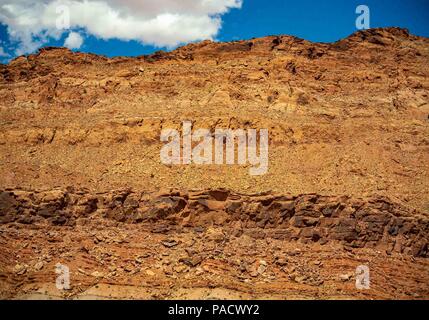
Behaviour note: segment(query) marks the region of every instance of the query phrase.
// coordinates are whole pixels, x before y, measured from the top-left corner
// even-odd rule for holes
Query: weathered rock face
[[[140,290],[143,282],[148,291],[145,295],[124,294],[126,298],[184,298],[184,289],[190,299],[203,298],[201,288],[226,290],[222,298],[286,298],[335,298],[428,298],[429,177],[429,39],[415,36],[400,28],[363,30],[333,44],[315,43],[288,36],[274,36],[228,43],[203,42],[184,46],[173,51],[132,58],[107,58],[91,54],[75,53],[63,48],[43,48],[39,53],[18,58],[0,68],[0,297],[15,297],[33,291],[26,286],[48,288],[57,262],[67,263],[76,280],[72,292],[77,295],[97,282],[108,284],[106,291],[87,294],[112,297],[111,284]],[[249,165],[166,165],[160,162],[160,133],[164,128],[181,130],[183,121],[192,121],[192,129],[269,129],[269,172],[260,176],[249,176]],[[371,291],[359,291],[350,283],[357,266],[362,264],[371,267]]]
[[[381,248],[385,250],[428,257],[429,220],[416,211],[383,198],[351,199],[347,197],[333,197],[314,195],[287,196],[279,195],[249,195],[237,194],[224,190],[210,190],[198,192],[168,191],[156,194],[123,190],[95,194],[71,189],[67,191],[56,190],[41,192],[14,190],[6,190],[0,192],[1,223],[17,222],[26,224],[46,221],[54,225],[75,225],[80,219],[91,218],[106,218],[128,223],[141,223],[150,226],[153,232],[164,232],[184,227],[201,227],[205,228],[215,225],[221,227],[231,235],[238,236],[244,234],[258,239],[271,238],[288,241],[298,240],[305,243],[316,242],[324,244],[330,241],[337,241],[354,248],[366,247]]]
[[[400,200],[424,212],[428,211],[429,175],[428,137],[429,93],[429,39],[411,35],[404,29],[388,28],[363,31],[332,44],[313,43],[290,36],[275,36],[229,43],[203,42],[186,46],[170,52],[132,58],[107,58],[91,54],[75,53],[63,48],[44,48],[38,54],[17,58],[8,65],[0,65],[0,166],[1,187],[34,189],[75,186],[103,191],[115,188],[131,187],[140,190],[156,190],[166,187],[185,189],[225,188],[241,192],[258,192],[270,190],[280,193],[349,195],[355,197],[381,195]],[[268,128],[270,141],[268,174],[252,178],[245,166],[165,166],[159,161],[161,129],[180,128],[183,120],[193,121],[193,128]]]

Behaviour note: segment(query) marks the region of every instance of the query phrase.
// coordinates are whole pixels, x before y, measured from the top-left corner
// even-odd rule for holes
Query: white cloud
[[[65,5],[69,14],[69,25],[72,30],[83,30],[87,33],[99,38],[107,40],[114,38],[122,40],[136,40],[146,44],[162,47],[174,47],[183,43],[207,39],[214,39],[221,27],[221,15],[233,8],[240,8],[243,0],[81,0],[0,0],[0,22],[7,25],[10,38],[16,43],[16,54],[20,54],[32,52],[52,39],[58,40],[67,30],[57,28],[59,22],[68,17],[61,10]]]
[[[65,39],[64,46],[70,49],[79,49],[83,43],[83,39],[81,35],[79,33],[75,32],[70,32],[67,38]]]
[[[0,58],[9,57],[9,54],[4,51],[3,47],[0,46]]]

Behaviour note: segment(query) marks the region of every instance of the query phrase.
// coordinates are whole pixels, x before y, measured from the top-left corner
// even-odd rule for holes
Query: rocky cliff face
[[[44,48],[38,54],[17,58],[8,65],[0,66],[0,97],[1,119],[0,145],[2,186],[7,187],[45,188],[74,185],[104,191],[112,188],[133,187],[146,190],[155,190],[164,187],[204,189],[221,188],[247,192],[271,191],[294,194],[308,193],[361,196],[378,194],[401,200],[420,210],[428,210],[428,72],[429,50],[428,39],[411,36],[406,30],[392,28],[364,31],[332,44],[319,44],[287,36],[270,37],[230,43],[205,42],[186,46],[169,53],[157,53],[146,57],[109,59],[91,54],[74,53],[62,48]],[[160,133],[163,128],[180,128],[182,120],[191,120],[195,128],[268,128],[270,133],[269,174],[259,177],[250,177],[245,166],[165,166],[160,163]]]
[[[153,268],[163,269],[165,257],[158,249],[158,241],[168,241],[162,237],[174,237],[188,258],[174,254],[153,287],[169,279],[177,286],[186,273],[191,287],[198,286],[198,279],[206,279],[202,287],[215,280],[216,268],[224,269],[227,276],[216,285],[245,292],[244,286],[262,278],[269,283],[268,287],[258,286],[256,297],[279,294],[279,282],[299,296],[303,286],[314,286],[309,296],[337,297],[334,288],[345,291],[344,295],[355,296],[353,289],[329,276],[329,270],[350,271],[359,259],[372,264],[376,272],[387,275],[389,282],[380,275],[375,276],[376,289],[370,292],[373,297],[428,297],[427,277],[429,190],[429,39],[415,36],[398,27],[361,31],[333,44],[315,43],[288,36],[274,36],[228,43],[203,42],[184,46],[173,51],[132,58],[108,58],[91,54],[75,53],[63,48],[45,48],[36,54],[20,57],[0,67],[0,217],[3,258],[0,262],[2,293],[7,296],[35,291],[22,286],[22,275],[30,285],[34,274],[47,283],[51,269],[37,270],[35,258],[43,250],[42,264],[49,266],[59,260],[78,266],[89,259],[96,259],[81,276],[85,287],[89,286],[92,272],[109,264],[122,265],[116,276],[105,271],[103,279],[119,285],[127,282],[128,256],[141,250],[130,244],[114,260],[96,250],[115,251],[111,243],[103,247],[99,241],[92,242],[94,225],[126,235],[130,232],[139,239],[147,239],[151,254],[143,260],[150,272],[139,269],[143,278],[153,279]],[[248,165],[163,165],[160,160],[160,132],[166,128],[180,128],[184,120],[192,121],[194,128],[269,129],[269,166],[267,175],[250,176]],[[57,255],[62,242],[43,238],[48,231],[72,238],[71,247]],[[316,273],[305,267],[319,253],[329,267]],[[294,260],[297,269],[285,271],[287,256],[296,247],[307,252]],[[240,246],[240,241],[253,247],[257,262],[251,260]],[[35,243],[36,248],[20,247],[20,238]],[[392,279],[415,272],[421,279]],[[338,258],[344,270],[327,262]],[[180,266],[196,256],[199,263],[185,263],[186,271]],[[397,264],[398,268],[386,273],[389,264]],[[162,291],[161,296],[179,296]],[[236,258],[246,265],[235,264]],[[203,271],[194,269],[200,264]]]
[[[168,190],[156,193],[134,192],[130,190],[118,190],[105,193],[91,194],[87,191],[70,189],[35,192],[20,190],[4,191],[0,193],[0,206],[3,214],[0,218],[0,223],[5,224],[15,222],[23,224],[46,223],[59,226],[74,226],[88,219],[101,219],[105,218],[124,223],[143,224],[155,232],[169,232],[182,227],[189,228],[205,228],[215,225],[222,226],[227,233],[239,237],[244,234],[256,239],[272,238],[287,241],[299,241],[305,243],[320,243],[337,242],[353,248],[367,247],[424,257],[428,256],[429,221],[426,216],[383,198],[354,199],[313,195],[286,196],[265,194],[261,195],[246,195],[234,194],[224,190],[214,190],[191,192]]]

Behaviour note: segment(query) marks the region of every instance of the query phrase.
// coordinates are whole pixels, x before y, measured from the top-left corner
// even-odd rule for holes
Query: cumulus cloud
[[[0,46],[0,58],[9,57],[9,54],[4,51],[3,47]]]
[[[82,30],[86,33],[105,40],[114,38],[122,40],[135,40],[159,47],[174,47],[180,44],[207,39],[214,39],[221,27],[221,15],[234,8],[240,8],[243,0],[42,0],[38,1],[30,0],[0,0],[0,23],[7,25],[9,36],[12,42],[16,43],[16,54],[20,54],[32,52],[52,39],[59,40],[65,32],[72,30]],[[70,33],[66,41],[75,45],[83,38],[78,34]]]
[[[65,39],[64,46],[70,49],[79,49],[83,43],[83,38],[79,33],[75,32],[70,32],[67,38]]]

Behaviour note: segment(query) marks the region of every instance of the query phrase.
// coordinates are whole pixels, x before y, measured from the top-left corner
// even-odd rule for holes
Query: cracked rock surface
[[[149,56],[108,58],[91,54],[75,53],[63,48],[45,48],[34,54],[17,58],[0,68],[0,294],[4,298],[56,298],[229,299],[360,298],[429,299],[428,239],[429,233],[429,39],[415,36],[400,27],[361,31],[334,43],[315,43],[289,36],[275,36],[225,43],[206,41],[185,46],[170,52],[158,52]],[[160,160],[160,132],[168,127],[181,130],[183,121],[192,121],[193,129],[269,129],[269,166],[266,175],[250,176],[249,165],[163,165]],[[70,290],[58,290],[55,285],[57,263],[68,265],[70,272]],[[356,268],[361,265],[369,266],[371,286],[368,290],[356,290]]]

